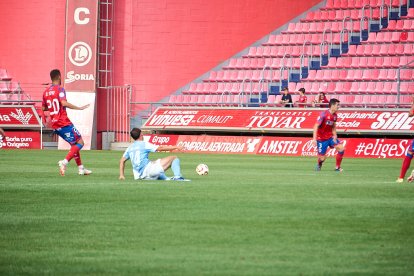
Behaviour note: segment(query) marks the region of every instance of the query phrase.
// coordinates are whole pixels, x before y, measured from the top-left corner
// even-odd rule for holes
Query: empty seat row
[[[262,69],[266,67],[276,68],[275,69],[284,67],[295,68],[299,68],[301,64],[301,60],[300,57],[284,58],[277,57],[275,58],[259,58],[255,59],[245,58],[236,58],[230,59],[229,64],[222,68],[226,70],[243,69]],[[303,60],[304,65],[308,64],[308,59],[306,56]]]
[[[398,79],[398,69],[389,68],[385,69],[327,69],[321,70],[310,70],[307,78],[302,79],[302,81],[339,81],[337,80],[346,81],[360,80],[375,81],[393,81]],[[206,82],[237,82],[250,81],[257,82],[263,80],[279,81],[280,79],[288,79],[288,71],[286,70],[282,72],[279,70],[260,70],[240,69],[238,70],[211,71],[209,77],[203,81]],[[414,79],[414,68],[400,68],[400,80],[410,81]],[[191,83],[191,90],[203,90],[196,88],[196,85],[202,86],[202,83]],[[283,78],[281,75],[283,72]]]
[[[333,32],[341,32],[345,28],[352,31],[360,31],[361,29],[366,30],[368,29],[368,22],[363,20],[363,24],[361,27],[361,20],[354,20],[351,26],[351,21],[344,22],[345,24],[341,21],[329,21],[311,22],[307,22],[289,23],[288,27],[286,31],[282,31],[282,33],[320,33],[325,31],[323,30],[330,30]],[[403,19],[401,20],[390,20],[387,27],[381,31],[408,31],[414,29],[414,19]]]
[[[378,7],[382,5],[383,3],[389,6],[396,7],[400,6],[400,0],[346,0],[327,0],[326,3],[325,7],[321,8],[322,9],[348,9],[361,8],[367,5],[371,6],[372,7]],[[407,0],[403,0],[405,1],[402,1],[403,5],[407,4]]]
[[[398,82],[328,82],[324,83],[320,82],[310,82],[301,84],[304,89],[310,93],[314,93],[321,92],[339,94],[398,94]],[[412,94],[414,91],[414,82],[400,82],[400,92],[404,94]]]
[[[320,55],[320,49],[319,45],[315,45],[312,47],[306,44],[304,48],[303,45],[281,45],[279,46],[264,46],[250,47],[248,53],[242,57],[254,58],[271,57],[282,57],[288,55],[297,57],[303,54],[317,56],[315,55]]]
[[[221,94],[225,92],[233,94],[238,94],[243,92],[248,93],[257,93],[261,91],[268,91],[268,83],[253,83],[247,82],[249,83],[230,82],[222,83],[197,83],[195,87],[191,85],[189,89],[183,92],[183,94]]]
[[[6,69],[2,68],[0,68],[0,81],[11,81],[12,78],[9,73],[8,73]]]
[[[21,90],[20,86],[18,82],[10,81],[0,81],[0,93],[15,93],[21,91]]]
[[[319,45],[315,45],[312,47],[309,45],[288,45],[282,45],[280,46],[264,46],[250,47],[248,53],[242,57],[252,58],[273,57],[282,57],[286,55],[297,57],[301,56],[303,54],[315,56],[319,56],[321,52],[321,49]],[[384,44],[372,44],[350,45],[347,53],[343,53],[343,55],[352,56],[376,56],[380,55],[384,56],[391,55],[389,56],[398,55],[410,55],[414,54],[414,45],[411,43],[400,43],[388,44],[382,43]],[[324,53],[327,53],[326,48]]]
[[[414,60],[414,56],[389,56],[381,57],[383,56],[369,57],[357,57],[343,56],[345,57],[334,58],[330,58],[328,63],[329,64],[323,67],[330,68],[348,68],[352,69],[359,68],[379,68],[377,69],[386,68],[397,68],[406,65]]]
[[[279,70],[252,70],[246,69],[248,70],[235,70],[215,71],[211,71],[208,79],[203,80],[206,82],[235,82],[252,81],[257,82],[263,79],[268,80],[278,80],[282,79],[281,74],[283,73],[284,79],[288,79],[288,71],[286,70],[282,72]]]
[[[327,69],[323,70],[310,70],[308,77],[302,81],[363,81],[394,81],[398,79],[398,69],[346,69],[332,70]],[[414,68],[407,68],[405,69],[400,69],[400,80],[406,81],[410,81],[414,80]]]
[[[324,37],[322,33],[285,33],[287,34],[275,35],[270,35],[267,42],[263,43],[264,46],[291,45],[302,45],[306,41],[316,45],[319,45],[322,41],[326,41],[331,42],[338,44],[340,43],[341,39],[340,33],[334,33],[331,40],[331,35],[327,32]],[[396,43],[405,42],[410,43],[414,42],[414,31],[403,32],[396,31],[392,32],[388,32],[370,33],[367,41],[362,43]],[[348,41],[347,35],[345,35],[344,42]]]
[[[341,21],[334,21],[312,22],[307,22],[289,23],[287,31],[282,31],[282,33],[321,33],[326,30],[330,30],[333,32],[341,32],[345,28],[353,31],[357,31],[361,30],[361,24],[360,20],[356,20],[358,21],[353,21],[352,26],[350,21],[345,23],[345,24]],[[362,24],[362,29],[368,29],[368,24],[365,20],[363,26]],[[411,20],[410,21],[410,27],[411,25]]]
[[[383,44],[368,44],[354,45],[350,45],[348,52],[343,55],[350,56],[383,56],[404,55],[414,55],[414,48],[412,43],[407,43],[387,44]]]
[[[372,57],[364,56],[360,57],[356,56],[346,56],[335,58],[330,58],[327,65],[322,66],[325,68],[396,68],[403,66],[413,61],[414,57],[412,55],[408,56],[370,56]],[[280,58],[258,58],[254,59],[246,58],[236,58],[230,59],[229,64],[222,69],[228,70],[255,69],[272,68],[277,70],[283,67],[294,68],[298,68],[302,66],[307,66],[309,60],[306,56],[302,61],[300,57]]]
[[[377,33],[370,33],[367,41],[363,41],[362,43],[401,43],[399,42],[406,43],[410,43],[414,42],[414,30],[410,30],[412,31],[404,32],[400,32],[396,31],[392,32],[386,32],[382,31]]]
[[[384,18],[388,16],[387,9],[384,9],[382,16],[380,13],[380,8],[376,8],[372,9],[372,18],[371,15],[371,10],[366,8],[362,14],[362,9],[358,8],[354,9],[347,9],[343,10],[339,9],[333,10],[324,10],[312,11],[307,14],[306,17],[300,21],[305,22],[313,21],[311,22],[324,21],[341,21],[348,16],[354,20],[359,20],[364,16],[368,18],[376,19],[380,19],[380,16]],[[411,18],[413,14],[411,11],[405,18]]]
[[[180,95],[182,94],[176,95],[174,94],[169,97],[169,102],[164,105],[183,106],[191,105],[204,106],[230,105],[233,106],[246,105],[249,97],[246,95],[243,96],[227,94],[223,95],[218,94],[212,95]]]
[[[22,99],[24,98],[22,94],[12,93],[14,94],[0,94],[0,104],[4,105],[13,104],[11,105],[25,104],[25,105],[29,104],[34,105],[35,103],[31,101],[23,101],[22,103]]]
[[[339,94],[345,93],[348,94],[394,94],[398,93],[398,81],[389,82],[358,81],[348,82],[344,81],[317,82],[289,83],[289,91],[296,91],[300,88],[304,87],[308,94],[323,92],[327,92]],[[270,82],[252,83],[226,82],[228,83],[199,83],[194,86],[190,86],[189,90],[183,91],[183,94],[193,95],[200,94],[219,94],[226,93],[233,94],[248,93],[246,94],[268,91],[269,89]],[[414,93],[414,82],[408,82],[402,81],[399,88],[401,93],[406,94]]]

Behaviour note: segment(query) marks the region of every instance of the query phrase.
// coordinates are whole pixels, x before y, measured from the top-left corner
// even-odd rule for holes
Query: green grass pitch
[[[72,160],[65,177],[58,175],[57,161],[65,156],[66,151],[19,151],[1,150],[0,156],[0,275],[28,274],[75,275],[83,274],[142,275],[302,275],[368,274],[411,275],[414,271],[414,183],[395,184],[402,159],[343,159],[344,173],[334,173],[334,158],[328,158],[321,172],[314,172],[315,158],[293,158],[270,156],[180,154],[183,175],[192,182],[150,181],[133,181],[130,163],[126,167],[127,181],[118,181],[118,163],[122,152],[98,151],[82,151],[85,166],[93,170],[92,176],[79,176]],[[208,177],[194,174],[197,163],[207,163],[211,169]],[[166,155],[156,153],[152,158]]]

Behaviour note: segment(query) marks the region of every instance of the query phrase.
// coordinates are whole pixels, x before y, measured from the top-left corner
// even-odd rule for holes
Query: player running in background
[[[410,166],[412,158],[413,158],[414,146],[414,138],[411,142],[410,146],[408,147],[406,155],[403,161],[401,169],[399,178],[395,181],[398,183],[402,183],[406,174],[406,173]],[[413,99],[413,103],[408,113],[409,117],[413,117],[414,115],[414,96]],[[414,179],[414,169],[411,174],[407,179],[408,182],[412,182]]]
[[[124,171],[125,167],[125,163],[127,160],[131,160],[132,167],[135,180],[141,179],[150,180],[165,180],[190,181],[183,178],[181,174],[180,161],[176,156],[170,156],[152,161],[149,160],[148,156],[150,152],[155,152],[179,150],[183,150],[183,147],[179,146],[158,146],[148,142],[144,141],[140,128],[133,128],[130,133],[135,142],[126,149],[120,161],[120,173],[119,180],[125,180]],[[174,174],[173,178],[168,178],[164,172],[170,168],[170,166]]]
[[[342,172],[341,163],[343,158],[344,152],[344,147],[341,141],[338,140],[336,130],[337,112],[339,108],[340,101],[334,98],[329,101],[329,109],[324,111],[320,114],[314,127],[313,134],[313,142],[314,146],[317,146],[318,154],[318,163],[315,170],[320,171],[324,162],[326,158],[326,154],[328,147],[337,149],[336,164],[335,171]]]
[[[45,111],[49,111],[51,119],[52,127],[59,136],[71,145],[71,147],[65,159],[58,162],[60,173],[63,177],[65,175],[66,167],[73,157],[74,158],[79,170],[79,175],[88,175],[93,172],[83,167],[79,151],[83,148],[84,142],[78,130],[74,126],[67,115],[66,108],[78,110],[83,110],[90,106],[89,104],[79,107],[67,102],[65,89],[61,85],[61,72],[57,69],[55,69],[50,72],[50,76],[52,81],[52,85],[44,91],[43,95],[42,110]]]

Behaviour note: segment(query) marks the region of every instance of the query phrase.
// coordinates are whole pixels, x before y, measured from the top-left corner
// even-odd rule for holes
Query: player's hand
[[[119,180],[125,180],[125,176],[119,176]]]
[[[81,105],[80,109],[83,110],[89,107],[91,105],[89,104],[86,105],[82,106]]]
[[[175,150],[180,151],[184,151],[185,149],[185,147],[183,146],[175,146],[178,148]]]
[[[314,138],[312,141],[313,146],[317,147],[317,142]]]

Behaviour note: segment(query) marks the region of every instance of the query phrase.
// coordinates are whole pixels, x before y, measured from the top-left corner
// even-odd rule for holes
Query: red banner
[[[41,122],[39,117],[34,107],[35,106],[16,106],[14,107],[9,105],[5,106],[0,106],[0,127],[26,128],[41,128]]]
[[[66,91],[95,92],[96,67],[97,21],[98,1],[67,0],[66,20],[65,63],[65,87]]]
[[[323,111],[320,109],[313,109],[309,110],[288,108],[282,109],[268,109],[264,108],[256,109],[248,109],[226,108],[219,109],[197,108],[181,108],[161,107],[156,110],[145,123],[143,129],[199,130],[206,131],[220,130],[233,131],[254,131],[277,132],[311,132],[318,116]],[[373,133],[378,132],[386,134],[391,133],[406,133],[414,129],[413,124],[414,117],[409,117],[407,111],[395,110],[388,110],[340,109],[338,113],[337,129],[339,133],[343,132],[354,133]]]
[[[279,155],[282,156],[317,156],[317,149],[314,147],[310,138],[298,137],[267,137],[261,136],[257,137],[245,136],[218,136],[196,135],[145,135],[144,139],[157,145],[179,145],[184,146],[186,152],[199,153],[241,154]],[[412,140],[400,139],[349,138],[343,139],[339,138],[345,144],[345,156],[352,158],[399,158],[405,155],[406,150]],[[327,151],[327,156],[332,156],[337,153],[333,148]]]
[[[21,131],[17,132],[13,131],[6,131],[6,137],[2,137],[0,134],[0,150],[3,149],[40,149],[41,147],[41,141],[40,132],[28,131]]]

